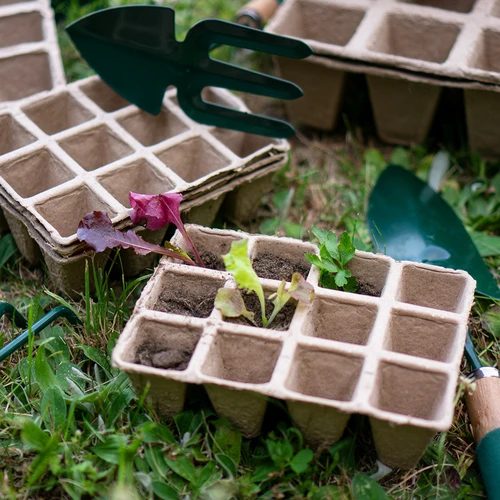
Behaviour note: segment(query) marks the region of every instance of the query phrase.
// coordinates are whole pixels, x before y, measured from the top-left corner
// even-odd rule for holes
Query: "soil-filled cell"
[[[324,43],[342,46],[346,45],[355,33],[365,14],[364,10],[357,8],[347,8],[343,6],[337,6],[327,2],[319,0],[300,0],[298,3],[298,8],[293,9],[286,18],[281,26],[277,27],[276,31],[280,34],[319,41]]]
[[[204,263],[207,268],[220,271],[225,271],[225,266],[222,257],[230,251],[231,246],[234,241],[241,239],[232,235],[220,235],[194,227],[187,227],[186,231],[200,254]],[[177,245],[193,257],[191,249],[183,239]]]
[[[150,319],[141,318],[136,326],[136,333],[131,340],[129,347],[123,354],[123,361],[161,369],[169,369],[179,371],[186,369],[202,333],[202,328],[198,326],[155,321]]]
[[[20,148],[36,141],[35,137],[26,130],[9,114],[0,115],[0,156]]]
[[[116,215],[106,203],[104,202],[85,185],[81,185],[73,190],[60,195],[55,196],[44,202],[35,205],[35,209],[58,231],[61,237],[68,237],[76,234],[79,222],[88,213],[94,211],[100,211],[107,212],[111,219]]]
[[[61,184],[75,177],[75,174],[71,171],[47,149],[34,151],[23,157],[9,162],[4,166],[0,168],[0,177],[4,178],[18,194],[24,198],[28,198]]]
[[[167,177],[159,172],[146,159],[140,159],[111,172],[98,176],[97,179],[103,187],[115,197],[125,208],[130,208],[129,193],[131,191],[142,194],[157,194],[164,193],[173,189],[174,185]]]
[[[473,7],[477,0],[398,0],[407,3],[415,4],[423,6],[434,7],[439,9],[448,10],[454,11],[462,13],[467,13],[471,11]]]
[[[120,139],[106,126],[99,126],[99,127],[88,130],[62,140],[59,144],[73,159],[87,171],[91,171],[114,162],[133,153],[132,149]]]
[[[52,88],[53,84],[51,76],[48,53],[38,52],[15,56],[4,59],[0,59],[0,102],[4,101],[17,100]]]
[[[444,408],[443,409],[444,396],[448,382],[448,376],[443,373],[424,371],[414,368],[406,367],[381,361],[370,403],[381,410],[428,420],[438,420],[443,416]]]
[[[157,283],[155,292],[156,300],[150,307],[151,309],[172,314],[202,318],[209,317],[214,307],[214,302],[218,289],[224,286],[224,280],[220,279],[203,277],[196,275],[183,274],[172,272],[166,272]]]
[[[154,115],[140,110],[128,116],[122,118],[117,121],[134,137],[145,146],[151,146],[182,133],[188,129],[175,115],[164,107],[158,115]]]
[[[236,382],[252,384],[261,384],[269,382],[281,350],[282,344],[279,342],[241,334],[232,334],[226,331],[220,331],[217,335],[202,369],[202,373],[209,376]]]
[[[389,328],[385,344],[385,349],[392,351],[414,356],[445,362],[455,358],[454,353],[454,344],[457,338],[457,331],[458,325],[453,322],[448,322],[441,320],[408,315],[402,312],[394,311],[389,324]]]
[[[391,14],[385,19],[368,48],[375,51],[398,56],[438,63],[445,62],[460,30],[460,26],[441,22],[435,19],[395,14]]]
[[[401,282],[397,297],[399,301],[416,305],[447,311],[460,313],[463,307],[462,298],[467,281],[465,276],[451,272],[431,270],[417,267],[409,264],[404,267],[402,274]]]
[[[357,279],[358,285],[357,293],[359,294],[379,297],[382,294],[389,270],[390,266],[390,261],[383,257],[368,257],[356,255],[346,266]]]
[[[308,311],[307,316],[302,329],[302,333],[309,336],[342,342],[361,345],[366,344],[373,327],[377,313],[377,307],[372,304],[354,304],[341,302],[337,300],[316,298]]]
[[[474,51],[474,56],[469,63],[471,66],[482,70],[496,72],[500,72],[500,60],[498,56],[500,49],[500,32],[492,30],[483,31]],[[499,4],[499,18],[500,16],[500,2]]]
[[[316,348],[302,346],[298,345],[294,356],[290,373],[286,382],[286,387],[291,390],[309,396],[340,401],[350,401],[356,387],[363,364],[363,357],[351,356],[337,352],[320,350]]]
[[[299,241],[293,244],[288,241],[281,241],[275,238],[263,238],[256,241],[251,257],[253,268],[259,277],[267,279],[291,281],[293,273],[300,273],[306,280],[308,275],[311,265],[304,256],[305,253],[314,253],[314,247]]]
[[[234,318],[225,317],[223,321],[250,326],[263,327],[261,307],[260,301],[255,292],[246,293],[245,291],[241,291],[242,296],[246,309],[250,312],[254,313],[254,323],[252,323],[242,316]],[[265,327],[273,330],[282,331],[286,331],[290,326],[297,307],[297,301],[291,298],[282,309],[278,313],[274,319]],[[269,300],[269,296],[275,293],[275,290],[264,290],[265,299],[265,315],[268,321],[274,309],[273,301]]]
[[[211,132],[212,134],[235,154],[243,158],[248,156],[266,147],[274,142],[272,138],[226,129],[216,129]]]
[[[52,96],[32,104],[23,109],[24,113],[46,133],[51,135],[78,125],[91,119],[95,116],[91,112],[78,103],[75,98],[65,91],[63,93]]]
[[[80,88],[84,93],[102,109],[106,112],[113,112],[130,105],[130,103],[115,92],[101,80],[96,80],[83,84]]]
[[[40,12],[28,12],[0,18],[0,48],[26,43],[37,42],[43,40],[42,19]]]
[[[202,177],[228,166],[230,162],[220,153],[213,148],[210,144],[200,137],[196,137],[187,140],[164,151],[157,153],[158,158],[168,167],[176,173],[187,182],[193,182]]]

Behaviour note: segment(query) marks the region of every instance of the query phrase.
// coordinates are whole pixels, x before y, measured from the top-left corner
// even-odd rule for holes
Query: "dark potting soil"
[[[380,297],[381,295],[381,290],[371,284],[363,282],[358,279],[358,289],[356,293],[364,295],[376,297]]]
[[[192,351],[177,349],[166,349],[162,346],[154,343],[148,343],[140,346],[137,350],[135,363],[162,369],[169,369],[181,371],[186,369],[192,356]]]
[[[299,273],[306,279],[310,268],[310,264],[306,260],[302,263],[293,262],[287,259],[268,253],[261,253],[255,258],[252,263],[254,269],[258,276],[262,278],[282,281],[283,280],[290,282],[294,273]]]
[[[284,331],[288,329],[291,323],[298,302],[291,298],[286,305],[278,314],[271,324],[270,329],[275,330]],[[242,290],[242,296],[248,311],[255,313],[254,320],[259,327],[262,327],[262,323],[260,301],[254,291],[249,294]],[[251,322],[243,317],[239,317],[237,318],[224,318],[224,321],[238,324],[254,326]],[[266,314],[269,319],[274,307],[272,301],[266,299]]]
[[[208,317],[211,313],[213,309],[216,293],[214,293],[204,297],[188,296],[178,296],[172,297],[170,290],[161,293],[155,305],[154,309],[158,311],[187,316],[202,318]]]
[[[221,256],[209,251],[203,251],[200,255],[206,267],[206,268],[219,271],[225,271],[225,266],[223,260]],[[195,260],[194,255],[189,253],[191,259]]]

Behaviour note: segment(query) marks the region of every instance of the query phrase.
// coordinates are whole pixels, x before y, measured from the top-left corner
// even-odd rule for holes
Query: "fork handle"
[[[252,0],[239,11],[236,16],[235,22],[246,25],[253,28],[262,29],[263,25],[273,16],[279,5],[284,0]]]

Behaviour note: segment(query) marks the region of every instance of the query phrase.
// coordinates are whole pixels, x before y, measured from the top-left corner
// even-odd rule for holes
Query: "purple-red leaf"
[[[132,208],[130,215],[131,220],[136,224],[143,224],[147,229],[154,230],[159,229],[171,223],[175,225],[191,248],[197,262],[201,267],[205,267],[203,262],[198,252],[186,231],[183,224],[180,213],[180,204],[182,200],[182,195],[178,193],[165,193],[157,195],[147,195],[130,192],[129,195],[130,204]]]
[[[132,248],[138,255],[145,255],[152,252],[182,260],[187,263],[193,264],[192,260],[172,250],[145,241],[136,233],[132,230],[124,232],[115,229],[112,224],[111,220],[106,212],[95,211],[85,215],[78,225],[77,236],[79,240],[84,241],[97,252],[101,252],[108,248],[113,248],[120,247],[125,249]]]

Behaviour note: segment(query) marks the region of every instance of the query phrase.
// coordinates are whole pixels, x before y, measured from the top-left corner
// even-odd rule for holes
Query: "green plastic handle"
[[[476,447],[476,455],[485,489],[489,500],[500,500],[500,427],[486,434]]]
[[[78,324],[80,321],[73,311],[67,307],[63,306],[58,306],[51,311],[33,325],[31,329],[34,335],[38,334],[55,320],[60,317],[64,317],[72,324]],[[27,343],[29,338],[29,330],[26,330],[21,334],[1,349],[0,350],[0,362],[4,360],[18,349]]]
[[[27,328],[27,322],[25,318],[10,304],[6,302],[0,302],[0,318],[5,315],[10,318],[16,327],[23,328]]]

